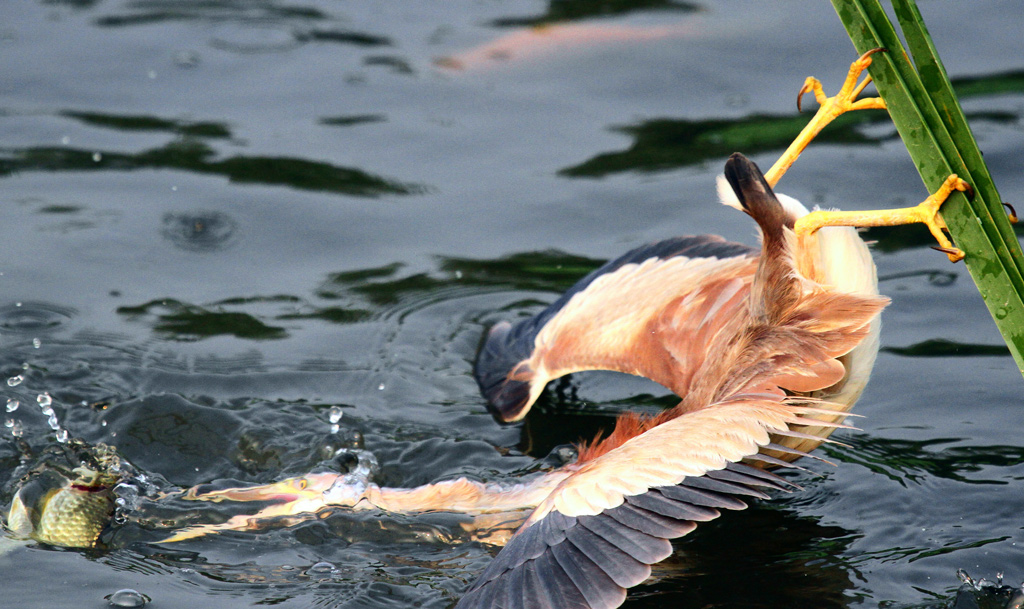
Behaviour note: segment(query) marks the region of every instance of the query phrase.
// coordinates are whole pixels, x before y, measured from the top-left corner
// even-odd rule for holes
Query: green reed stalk
[[[892,0],[893,9],[909,48],[909,56],[879,0],[831,0],[858,53],[884,46],[889,52],[875,54],[869,70],[879,94],[885,101],[893,121],[929,192],[935,192],[950,173],[956,173],[974,188],[974,197],[970,200],[961,193],[955,192],[941,210],[956,246],[965,251],[967,267],[1022,373],[1024,369],[1024,255],[1002,204],[1002,200],[985,164],[914,0]]]

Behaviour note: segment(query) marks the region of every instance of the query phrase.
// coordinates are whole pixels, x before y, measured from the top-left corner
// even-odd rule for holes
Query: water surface
[[[499,481],[555,462],[561,447],[593,434],[623,408],[657,408],[674,403],[661,387],[615,374],[585,374],[551,387],[526,424],[500,428],[489,417],[469,372],[479,338],[489,322],[533,313],[589,270],[632,247],[668,236],[708,232],[752,244],[755,230],[746,217],[715,204],[714,180],[729,153],[740,150],[767,167],[800,127],[794,95],[808,74],[835,90],[855,53],[828,2],[422,2],[58,0],[6,4],[0,32],[0,244],[0,376],[25,378],[3,392],[22,405],[8,417],[36,451],[56,442],[35,397],[48,391],[63,428],[83,440],[113,444],[139,469],[169,485],[268,482],[316,468],[335,447],[362,445],[378,458],[380,484],[409,486],[460,475]],[[883,352],[857,411],[866,417],[823,453],[835,466],[813,462],[793,478],[804,490],[723,518],[680,540],[653,582],[632,592],[625,607],[907,607],[942,602],[957,588],[956,569],[1021,582],[1024,457],[1019,423],[1024,385],[965,269],[929,250],[926,230],[873,231],[882,291],[894,300],[883,316]],[[25,543],[0,558],[6,601],[17,607],[98,606],[118,588],[135,588],[161,607],[449,607],[487,563],[495,548],[457,539],[444,544],[445,519],[384,519],[339,515],[283,529],[231,534],[170,546],[134,543],[106,552],[66,551]],[[1005,200],[1020,201],[1024,65],[1017,2],[935,2],[921,6]],[[779,189],[810,204],[858,209],[914,204],[927,194],[884,113],[844,117],[786,176]],[[6,427],[0,445],[0,481],[9,489],[19,450]],[[333,406],[344,412],[335,433],[328,418]]]

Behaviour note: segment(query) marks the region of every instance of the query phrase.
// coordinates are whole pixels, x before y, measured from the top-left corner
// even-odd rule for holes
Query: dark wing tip
[[[498,607],[509,609],[532,609],[554,607],[561,609],[612,609],[624,602],[625,590],[642,582],[651,574],[650,566],[666,558],[672,551],[669,540],[691,533],[697,523],[718,517],[722,509],[742,509],[747,507],[743,497],[766,497],[758,488],[783,488],[777,476],[740,464],[728,464],[726,468],[698,477],[685,478],[679,485],[652,488],[639,495],[627,496],[622,504],[597,514],[570,517],[553,510],[531,525],[521,529],[499,553],[457,605],[457,609],[480,609]]]
[[[525,415],[531,405],[530,394],[530,383],[526,381],[509,379],[510,373],[522,364],[529,356],[530,347],[524,337],[513,331],[513,325],[506,321],[501,321],[490,328],[483,341],[474,366],[474,376],[487,403],[488,410],[498,422],[510,422],[519,420]]]

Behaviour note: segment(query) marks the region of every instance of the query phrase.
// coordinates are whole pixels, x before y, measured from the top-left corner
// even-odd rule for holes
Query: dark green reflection
[[[658,11],[672,11],[689,12],[699,10],[700,6],[694,3],[671,0],[551,0],[546,13],[528,17],[512,17],[496,19],[490,24],[499,27],[511,27],[534,26],[562,22],[577,21],[585,19],[624,15],[635,12]]]
[[[488,286],[499,286],[522,291],[541,291],[562,292],[570,287],[585,275],[605,262],[604,260],[587,258],[555,250],[519,253],[492,260],[480,260],[461,258],[441,258],[440,268],[445,271],[459,273],[462,281],[471,285]]]
[[[600,154],[581,164],[560,170],[558,174],[571,177],[598,177],[625,171],[661,171],[725,158],[734,151],[741,150],[748,155],[783,149],[788,146],[806,124],[809,117],[801,115],[755,115],[734,120],[716,119],[695,121],[676,119],[653,119],[634,125],[611,128],[632,136],[635,142],[625,151]],[[818,136],[817,141],[839,143],[877,143],[897,137],[895,131],[884,136],[869,137],[858,130],[858,126],[882,122],[889,119],[884,111],[869,110],[846,114],[840,117]]]
[[[260,23],[268,22],[272,23],[284,20],[325,20],[331,17],[317,8],[292,5],[281,5],[268,2],[254,3],[235,0],[225,0],[214,2],[178,2],[144,1],[128,4],[135,12],[109,15],[95,19],[94,24],[103,27],[121,27],[180,21],[190,21],[221,22],[240,19]]]
[[[181,136],[187,136],[213,138],[227,138],[231,136],[230,131],[226,124],[215,122],[192,122],[163,119],[158,117],[143,115],[115,115],[89,112],[63,111],[61,115],[90,125],[124,131],[158,131],[171,133]]]
[[[392,42],[388,37],[348,30],[327,30],[315,29],[307,32],[296,34],[296,39],[302,41],[308,40],[322,42],[328,42],[353,45],[365,47],[392,46]]]
[[[217,161],[215,151],[205,144],[190,138],[172,141],[163,147],[146,150],[135,154],[56,147],[36,147],[24,149],[8,150],[6,158],[0,159],[0,177],[27,171],[125,171],[141,169],[172,169],[204,174],[222,175],[232,182],[287,186],[296,189],[331,192],[353,196],[374,197],[386,194],[403,195],[423,192],[423,186],[402,183],[377,176],[358,169],[332,165],[327,163],[287,157],[235,156]]]
[[[951,80],[958,97],[989,96],[1009,93],[1014,94],[1024,93],[1024,71],[1012,71],[976,77],[964,77]]]
[[[879,350],[898,355],[914,357],[969,356],[1010,356],[1010,350],[1005,344],[999,345],[991,345],[964,343],[942,339],[931,339],[903,347],[884,347]]]
[[[983,479],[972,475],[982,471],[986,467],[1008,468],[1024,463],[1024,448],[1017,446],[959,446],[944,448],[940,447],[962,441],[958,438],[940,438],[918,441],[884,438],[875,436],[857,435],[842,438],[843,445],[822,445],[823,449],[831,459],[858,464],[904,485],[908,482],[921,482],[930,478],[939,478],[974,484],[1008,484],[1006,480]]]
[[[717,161],[738,150],[749,155],[785,149],[809,120],[810,113],[799,115],[755,115],[737,119],[713,119],[697,121],[664,118],[647,120],[634,125],[611,127],[633,137],[635,142],[626,150],[599,154],[580,164],[560,170],[560,175],[572,177],[599,177],[625,171],[664,171],[712,160]],[[854,112],[840,116],[817,137],[815,141],[850,144],[877,144],[898,137],[894,129],[882,135],[866,135],[860,126],[884,126],[892,124],[886,112],[872,110]],[[1024,70],[952,81],[959,98],[965,98],[1024,92]],[[968,120],[1013,124],[1020,120],[1020,112],[975,112],[967,115]]]
[[[319,119],[318,123],[322,125],[344,127],[370,123],[383,122],[387,120],[385,115],[381,114],[366,114],[364,115],[348,115],[333,117],[326,117]]]
[[[247,313],[207,308],[170,299],[159,299],[136,306],[117,307],[117,313],[134,318],[155,316],[153,323],[154,330],[177,340],[197,340],[214,336],[229,335],[239,338],[258,340],[283,338],[288,335],[283,328],[267,325],[255,317]]]
[[[440,277],[424,272],[402,275],[403,264],[395,263],[379,267],[334,273],[315,291],[317,297],[332,300],[355,296],[363,298],[373,305],[382,306],[393,305],[405,297],[453,286],[468,288],[498,288],[522,291],[547,291],[558,293],[570,287],[587,273],[601,265],[604,261],[577,256],[554,250],[536,252],[524,252],[492,260],[484,260],[449,257],[439,257],[438,267],[445,275]]]

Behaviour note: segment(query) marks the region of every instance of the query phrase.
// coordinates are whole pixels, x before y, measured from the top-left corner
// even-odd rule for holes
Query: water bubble
[[[37,402],[41,408],[45,408],[49,407],[52,403],[52,397],[47,393],[49,392],[45,392],[37,395]]]
[[[328,419],[331,424],[335,424],[339,423],[343,415],[343,412],[341,408],[336,406],[330,408],[328,412]]]
[[[41,340],[38,338],[33,338],[32,343],[32,344],[35,349],[39,349],[41,346]]]
[[[6,405],[6,410],[8,413],[16,411],[20,405],[20,401],[13,398],[8,398]]]
[[[92,156],[92,160],[97,163],[101,162],[103,157],[102,153],[100,152],[94,152]]]
[[[134,608],[144,607],[149,599],[144,595],[132,589],[121,589],[105,597],[111,607]]]
[[[12,436],[16,438],[23,436],[23,429],[20,423],[13,419],[9,418],[4,421],[4,426],[10,430]]]
[[[17,375],[7,379],[7,385],[11,387],[17,386],[24,381],[24,377],[21,375]]]
[[[30,366],[27,362],[23,362],[21,366],[22,370],[26,370],[27,371],[30,367]]]
[[[313,565],[309,568],[309,572],[313,573],[317,573],[328,574],[334,572],[337,568],[331,563],[326,561],[322,561]]]

